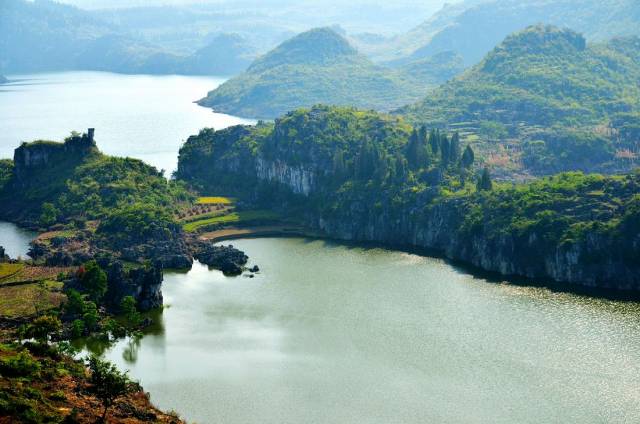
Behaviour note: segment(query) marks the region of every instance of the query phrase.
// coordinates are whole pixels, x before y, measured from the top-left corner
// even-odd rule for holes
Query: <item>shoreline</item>
[[[267,227],[248,227],[242,228],[236,227],[200,234],[198,238],[215,243],[232,240],[267,238],[301,238],[336,243],[346,246],[364,248],[375,248],[412,254],[424,257],[443,260],[457,271],[481,279],[492,284],[506,284],[523,287],[545,288],[557,293],[564,293],[614,301],[640,302],[640,293],[630,291],[593,287],[559,282],[548,279],[535,279],[518,275],[506,275],[496,272],[483,269],[467,262],[453,259],[448,257],[440,250],[419,247],[408,244],[392,244],[379,242],[348,240],[331,237],[303,227],[289,228],[282,226],[271,226]]]

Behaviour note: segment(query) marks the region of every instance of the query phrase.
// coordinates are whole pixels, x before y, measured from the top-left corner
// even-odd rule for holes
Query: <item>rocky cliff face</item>
[[[88,133],[80,136],[73,136],[67,139],[63,144],[52,142],[42,141],[38,141],[30,143],[24,143],[14,151],[14,184],[20,187],[27,186],[31,177],[37,176],[39,172],[49,168],[54,164],[69,164],[70,162],[79,161],[91,152],[97,149],[93,136],[93,131],[90,129]]]
[[[256,161],[256,176],[261,180],[279,183],[289,188],[295,194],[301,194],[307,196],[311,193],[315,186],[316,179],[315,174],[312,170],[301,166],[290,166],[285,162],[277,160],[273,161],[258,157]]]
[[[353,241],[379,242],[399,246],[416,247],[437,250],[450,259],[464,262],[484,270],[507,276],[520,276],[539,281],[550,281],[597,289],[608,289],[640,292],[640,263],[633,264],[623,258],[600,252],[612,251],[615,241],[596,233],[581,241],[561,245],[547,251],[541,251],[539,241],[543,236],[535,233],[523,240],[512,236],[504,236],[493,239],[484,237],[482,233],[469,236],[461,236],[460,224],[463,219],[464,208],[458,200],[440,202],[418,219],[408,210],[399,217],[392,217],[388,211],[373,213],[353,205],[345,214],[329,218],[317,216],[310,221],[312,225],[334,238]],[[635,239],[635,246],[640,246],[640,235]]]
[[[426,204],[428,199],[415,199],[414,204],[408,204],[399,211],[385,206],[376,210],[364,201],[353,200],[340,210],[330,215],[311,209],[307,215],[309,225],[333,238],[352,241],[374,242],[405,247],[421,248],[439,251],[447,258],[469,264],[484,270],[507,276],[519,276],[540,281],[548,281],[590,288],[640,291],[640,263],[634,264],[610,254],[616,242],[595,232],[584,240],[559,245],[552,248],[541,247],[543,234],[532,233],[525,239],[510,235],[487,237],[488,229],[482,229],[475,233],[462,234],[461,227],[466,211],[463,201],[456,199],[442,201],[425,211],[420,205]],[[259,156],[252,162],[237,163],[242,167],[242,178],[272,183],[294,194],[312,197],[322,190],[318,182],[320,172],[308,165],[290,165],[282,161],[273,161]],[[234,171],[228,170],[230,179],[234,176]],[[640,246],[639,235],[635,245]]]

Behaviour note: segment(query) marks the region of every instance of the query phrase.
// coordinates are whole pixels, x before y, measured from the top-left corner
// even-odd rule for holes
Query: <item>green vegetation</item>
[[[205,191],[231,193],[241,200],[321,227],[328,235],[360,240],[404,243],[413,239],[418,246],[442,249],[451,257],[471,262],[490,270],[582,282],[581,278],[591,278],[613,287],[622,283],[612,280],[610,268],[615,266],[628,284],[632,284],[638,262],[638,198],[640,173],[614,177],[567,173],[525,184],[510,184],[495,182],[488,167],[476,164],[474,148],[456,132],[450,134],[423,126],[411,127],[401,119],[355,109],[319,106],[292,112],[270,124],[261,124],[255,127],[240,126],[216,132],[205,130],[189,139],[181,150],[177,177],[186,180]],[[201,225],[225,222],[232,214],[189,224],[190,231]],[[529,255],[514,255],[520,249],[529,249],[537,254],[535,262]],[[562,264],[550,269],[544,265],[553,261]],[[589,251],[598,251],[601,258],[593,258]],[[588,277],[576,277],[580,272],[591,273]]]
[[[7,279],[21,271],[24,267],[24,264],[20,263],[16,263],[0,262],[0,282],[5,279]]]
[[[14,163],[4,168],[8,176],[0,190],[0,216],[29,225],[36,225],[47,228],[57,224],[65,225],[69,229],[85,227],[87,222],[97,221],[98,225],[92,226],[103,245],[115,249],[164,237],[170,239],[174,238],[180,229],[175,217],[184,205],[191,204],[195,198],[179,183],[167,181],[155,168],[135,159],[109,157],[100,153],[93,142],[87,136],[74,133],[62,143],[37,141],[33,143],[26,143],[16,150]],[[43,164],[31,163],[30,158],[39,155],[47,159]]]
[[[582,36],[572,31],[542,26],[535,26],[510,36],[480,63],[462,76],[434,90],[420,103],[398,111],[412,122],[459,130],[464,137],[479,136],[474,147],[488,163],[506,172],[521,171],[545,174],[566,170],[603,171],[627,171],[638,165],[638,142],[635,117],[640,113],[640,89],[637,82],[640,78],[640,38],[615,39],[605,44],[588,45]],[[500,163],[502,156],[508,163]]]
[[[231,213],[215,217],[202,219],[187,223],[183,225],[183,229],[188,232],[194,232],[198,230],[222,224],[241,224],[248,225],[252,223],[259,223],[279,220],[280,215],[274,212],[267,210],[251,210],[247,211],[231,212]]]
[[[585,261],[592,265],[615,258],[630,264],[636,264],[640,254],[640,247],[635,240],[640,232],[640,172],[622,176],[608,177],[596,174],[588,175],[576,172],[565,173],[517,186],[500,185],[492,191],[479,193],[465,199],[465,217],[460,231],[467,237],[477,235],[487,240],[495,240],[505,236],[513,237],[523,242],[533,240],[533,245],[529,244],[530,255],[539,254],[582,243],[589,243],[589,250]],[[598,239],[605,240],[598,243]]]
[[[140,390],[138,385],[130,381],[126,373],[120,372],[114,365],[95,356],[91,356],[88,361],[88,366],[91,372],[90,383],[91,381],[91,390],[102,403],[104,408],[101,418],[101,422],[106,422],[106,418],[108,410],[114,403],[119,398],[131,392]]]
[[[64,300],[64,295],[61,293],[62,283],[53,281],[41,281],[43,282],[8,286],[0,286],[0,316],[14,318],[29,316],[49,311],[59,307]]]
[[[107,290],[107,275],[98,265],[95,260],[93,260],[86,263],[85,265],[80,267],[77,274],[82,285],[93,301],[98,302],[103,298]]]
[[[439,57],[437,67],[434,62],[416,63],[405,71],[388,69],[375,65],[349,45],[348,41],[329,28],[320,28],[303,33],[285,42],[253,63],[246,72],[226,82],[208,94],[200,103],[219,111],[247,117],[272,118],[297,108],[321,103],[381,110],[389,110],[419,99],[430,85],[443,81],[452,74],[448,69],[457,67],[455,57]]]
[[[140,423],[149,422],[151,416],[154,422],[178,424],[179,420],[172,416],[164,415],[153,407],[138,384],[130,381],[125,374],[119,372],[111,364],[95,358],[89,359],[86,365],[81,361],[74,359],[72,355],[77,354],[67,342],[48,343],[43,339],[35,342],[28,341],[21,343],[4,341],[0,347],[0,412],[3,422],[21,424],[70,423],[86,423],[105,422],[105,410],[110,413],[114,422]],[[104,408],[95,408],[101,403]]]

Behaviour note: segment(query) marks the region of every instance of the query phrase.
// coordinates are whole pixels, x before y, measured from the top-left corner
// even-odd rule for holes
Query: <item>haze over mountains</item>
[[[434,58],[438,64],[445,54],[459,54],[465,67],[473,65],[509,34],[536,23],[552,24],[582,32],[588,40],[605,40],[613,36],[640,34],[640,15],[634,0],[524,0],[468,0],[445,5],[438,11],[442,1],[424,2],[406,0],[390,4],[369,0],[330,3],[307,0],[303,2],[280,1],[267,3],[254,1],[137,2],[67,1],[91,9],[87,10],[47,0],[4,0],[0,6],[0,72],[11,73],[65,70],[102,70],[128,73],[230,75],[240,73],[255,59],[291,37],[315,27],[331,26],[373,62],[397,67]]]
[[[446,5],[440,11],[420,25],[408,32],[376,44],[360,43],[359,47],[377,61],[401,63],[429,56],[446,51],[452,51],[461,55],[467,66],[475,64],[496,45],[512,32],[518,31],[528,26],[541,23],[570,28],[583,34],[588,40],[601,41],[615,36],[640,35],[640,9],[636,0],[469,0],[453,5]]]

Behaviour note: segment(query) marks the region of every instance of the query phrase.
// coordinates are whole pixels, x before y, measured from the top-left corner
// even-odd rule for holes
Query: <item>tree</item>
[[[136,306],[136,299],[132,296],[124,296],[120,304],[120,308],[122,313],[125,317],[130,325],[134,327],[139,325],[141,318]]]
[[[90,391],[100,400],[104,407],[103,413],[100,421],[105,422],[108,410],[115,402],[119,398],[135,390],[135,384],[130,381],[126,372],[122,373],[114,365],[107,361],[104,361],[95,356],[91,356],[88,360],[88,366],[91,372],[90,380],[91,384]]]
[[[426,126],[422,125],[419,129],[418,134],[419,144],[422,146],[426,147],[428,143],[428,132]]]
[[[52,334],[59,332],[62,328],[62,322],[56,317],[47,315],[36,318],[28,327],[25,335],[30,338],[34,338],[41,342],[47,342]]]
[[[395,159],[395,178],[397,182],[401,182],[405,181],[408,175],[407,166],[407,160],[399,153],[397,153]]]
[[[64,309],[67,313],[75,315],[81,315],[84,311],[84,301],[81,294],[76,290],[70,289],[66,292],[67,300],[64,305]]]
[[[429,142],[431,149],[431,150],[434,155],[438,154],[439,150],[440,142],[440,137],[439,132],[434,129],[432,129],[429,136]]]
[[[467,145],[462,155],[462,157],[461,162],[463,167],[468,169],[469,168],[473,165],[475,158],[475,154],[473,150],[470,145]]]
[[[81,283],[88,293],[91,299],[98,303],[107,291],[107,275],[94,260],[87,262],[84,266],[84,272],[80,278]]]
[[[87,301],[84,306],[83,320],[86,328],[90,331],[96,328],[99,320],[99,316],[96,304],[93,302]]]
[[[48,227],[54,224],[57,220],[59,212],[53,204],[48,202],[42,203],[42,209],[40,217],[40,222],[43,226]]]
[[[420,146],[418,133],[415,128],[414,128],[410,136],[409,141],[407,145],[407,150],[406,155],[409,166],[412,170],[416,170],[420,168],[419,158],[420,154],[419,152]]]
[[[442,163],[443,167],[445,167],[449,164],[450,160],[450,144],[446,134],[441,135],[440,146],[440,150]]]
[[[477,183],[477,190],[480,191],[488,191],[492,190],[493,186],[493,185],[488,168],[484,168],[482,173]]]
[[[459,133],[455,132],[452,137],[450,143],[449,155],[449,159],[451,163],[457,163],[460,159],[460,144]]]

